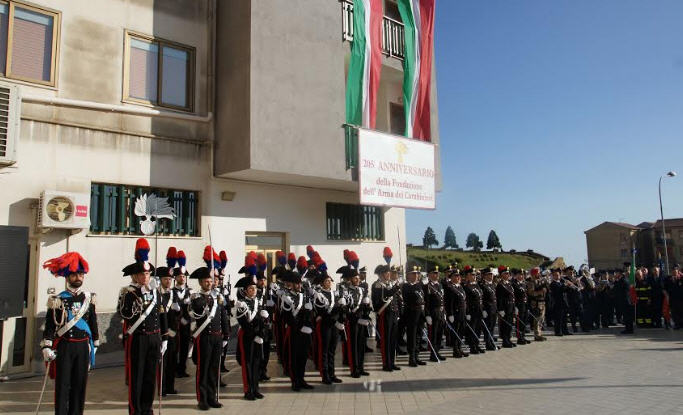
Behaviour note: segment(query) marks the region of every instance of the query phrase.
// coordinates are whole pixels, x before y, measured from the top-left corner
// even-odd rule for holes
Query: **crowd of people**
[[[546,340],[542,329],[551,325],[558,337],[624,322],[624,333],[633,333],[633,324],[680,328],[683,299],[683,278],[677,265],[669,278],[662,278],[658,268],[639,268],[635,273],[635,285],[631,286],[625,269],[594,272],[587,267],[522,270],[491,266],[481,269],[453,264],[444,270],[435,265],[423,272],[418,266],[407,270],[391,264],[393,255],[387,246],[383,251],[385,263],[373,268],[378,280],[369,285],[368,272],[355,252],[344,250],[345,265],[335,271],[340,281],[337,285],[323,258],[309,245],[306,257],[276,252],[277,265],[268,273],[266,256],[251,252],[246,256],[240,279],[233,284],[225,279],[227,256],[207,245],[203,258],[207,265],[188,272],[184,252],[169,247],[165,266],[154,267],[149,261],[149,244],[143,237],[136,242],[135,261],[121,270],[132,282],[120,291],[118,312],[122,320],[122,337],[125,354],[125,381],[128,387],[129,414],[151,414],[155,398],[177,393],[175,379],[189,376],[187,359],[195,363],[195,391],[199,409],[220,408],[221,373],[228,370],[225,364],[229,340],[232,334],[231,317],[237,321],[236,360],[240,367],[245,400],[263,399],[259,384],[270,379],[268,369],[272,349],[294,392],[313,388],[304,375],[308,360],[312,361],[323,385],[341,384],[340,369],[353,378],[366,377],[365,354],[374,351],[367,340],[374,336],[384,372],[401,370],[395,356],[406,355],[409,368],[426,365],[419,352],[426,351],[432,363],[498,350],[498,340],[504,349]],[[43,267],[66,280],[66,289],[48,301],[44,334],[41,345],[50,376],[55,379],[55,413],[83,413],[88,369],[94,364],[99,341],[95,294],[82,290],[84,276],[89,270],[87,261],[78,253],[72,252],[46,262]],[[197,279],[200,289],[189,288],[188,279]],[[344,369],[335,364],[339,348]]]

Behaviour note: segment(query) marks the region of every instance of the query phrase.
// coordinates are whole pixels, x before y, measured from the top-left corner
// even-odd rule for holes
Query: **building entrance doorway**
[[[277,264],[276,252],[280,250],[286,253],[288,252],[289,245],[288,234],[283,232],[245,232],[245,254],[252,251],[264,254],[267,260],[267,266],[266,275],[269,282],[273,282],[270,275],[272,270]]]

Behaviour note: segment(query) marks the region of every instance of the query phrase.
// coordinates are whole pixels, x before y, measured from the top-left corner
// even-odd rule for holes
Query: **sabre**
[[[398,242],[399,260],[399,265],[402,270],[402,252],[401,247],[400,230],[398,224],[397,227],[397,236]]]
[[[539,326],[541,326],[541,330],[542,329],[544,328],[542,324],[540,322],[531,311],[528,311],[529,315],[534,319]]]
[[[207,224],[208,236],[209,240],[210,252],[210,257],[211,271],[212,279],[214,276],[214,251],[213,247],[211,234],[210,225]],[[220,404],[220,398],[219,400],[220,392],[220,386],[221,378],[220,371],[221,365],[219,359],[219,363],[217,366],[217,374],[216,397],[216,402]],[[218,301],[217,297],[214,301]],[[208,314],[206,318],[209,318]]]
[[[46,367],[44,378],[40,395],[35,413],[37,415],[39,412],[44,394],[44,392],[46,387],[47,381],[49,374],[50,366],[52,362],[53,361],[49,361]]]
[[[379,333],[379,331],[374,324],[373,324],[371,319],[368,319],[369,323],[372,327],[375,332],[375,334],[380,341],[381,341],[381,337]]]
[[[495,344],[495,341],[484,320],[482,318],[481,322],[486,332],[489,336],[490,339],[493,343],[496,348],[495,350],[498,350],[498,348]]]
[[[452,326],[447,320],[446,323],[447,326],[452,332],[456,337],[461,344],[465,344],[464,343],[462,339],[457,333]]]
[[[159,414],[161,415],[162,411],[162,392],[164,379],[163,377],[164,357],[164,353],[162,353],[160,357],[159,379],[158,398],[159,402],[158,403]]]
[[[505,322],[508,327],[509,325],[509,327],[514,329],[515,327],[511,324],[508,322],[503,318],[499,316],[499,321]]]
[[[466,320],[465,323],[468,328],[477,340],[478,343],[478,336],[477,334],[472,328]]]
[[[440,363],[441,362],[427,334],[427,332],[425,328],[422,328],[424,337],[427,341],[427,342],[431,349],[437,361],[437,363]]]

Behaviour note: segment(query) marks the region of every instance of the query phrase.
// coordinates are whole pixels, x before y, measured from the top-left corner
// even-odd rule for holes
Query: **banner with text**
[[[435,160],[434,144],[364,129],[359,129],[358,138],[358,164],[360,203],[364,205],[387,206],[408,208],[435,209]]]

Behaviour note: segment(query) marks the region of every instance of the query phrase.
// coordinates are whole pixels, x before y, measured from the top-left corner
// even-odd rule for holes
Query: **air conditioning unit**
[[[42,192],[39,203],[38,220],[38,228],[81,229],[85,229],[90,227],[90,195],[83,193],[76,193],[46,190]]]
[[[17,146],[19,139],[19,135],[21,112],[21,98],[19,86],[5,83],[0,83],[0,166],[7,166],[16,163],[17,159]]]

